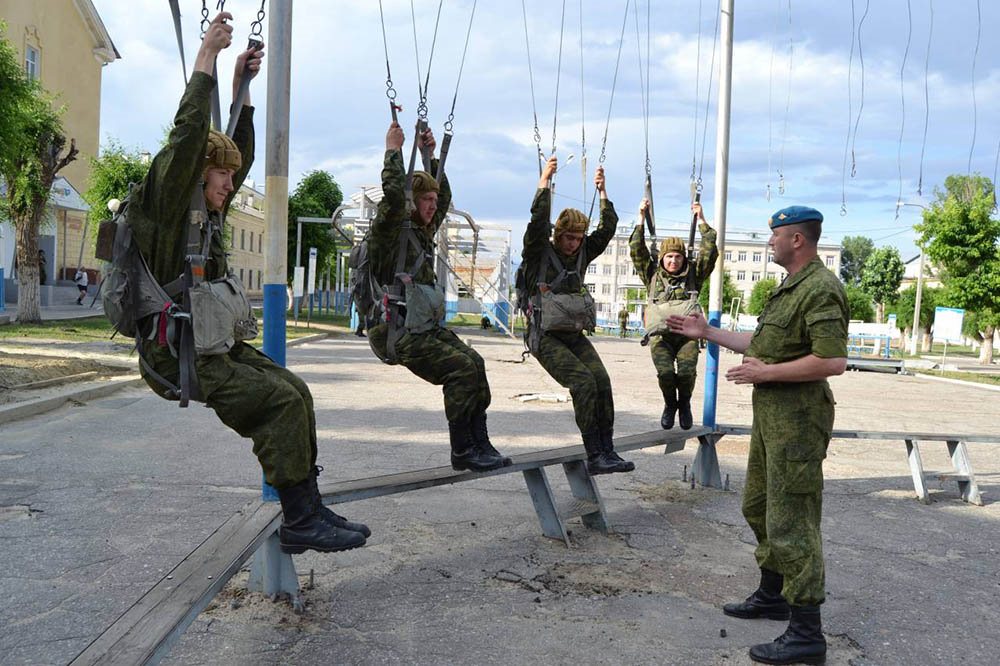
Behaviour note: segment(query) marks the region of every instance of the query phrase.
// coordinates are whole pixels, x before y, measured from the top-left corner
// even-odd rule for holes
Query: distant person
[[[492,324],[488,316],[484,313],[481,318],[480,324],[482,330],[488,330],[492,328]]]
[[[619,338],[626,338],[629,318],[629,313],[624,304],[618,314],[619,326]]]
[[[87,271],[81,267],[77,271],[75,275],[74,280],[79,292],[78,298],[75,303],[78,305],[83,305],[83,301],[87,294],[89,279]]]

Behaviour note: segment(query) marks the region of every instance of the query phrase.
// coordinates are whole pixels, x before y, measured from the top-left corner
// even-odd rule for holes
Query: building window
[[[617,271],[619,275],[627,275],[628,273],[628,267],[624,265],[619,265],[618,267],[618,271]]]
[[[257,289],[261,289],[261,277],[262,271],[259,271],[257,275]]]
[[[244,279],[244,269],[242,268],[240,268],[240,281],[242,282]]]
[[[732,255],[731,251],[726,251],[724,254],[724,261],[729,262],[732,260]]]
[[[241,250],[245,250],[245,244],[246,236],[245,229],[241,229],[241,234],[240,232],[241,240]]]
[[[618,255],[621,256],[625,256],[627,253],[627,246],[623,243],[618,245]]]
[[[766,261],[769,263],[772,263],[773,261],[773,254],[769,252],[767,255]]]
[[[234,249],[235,247],[235,231],[231,226],[230,228],[230,249]]]
[[[755,282],[760,280],[761,274],[759,271],[756,271],[752,273],[752,281]]]
[[[603,274],[606,275],[610,275],[612,271],[612,266],[609,264],[605,264],[603,267]]]
[[[261,232],[261,233],[258,237],[258,253],[262,253],[262,242],[263,232]]]
[[[744,271],[738,271],[737,274],[737,281],[745,281],[746,277],[746,272]]]
[[[40,54],[37,48],[29,45],[26,46],[25,65],[26,74],[29,81],[33,81],[39,78],[39,64]]]
[[[610,285],[606,284],[603,284],[602,287],[602,292],[601,290],[602,295],[606,295],[610,294]]]
[[[771,272],[769,271],[765,273],[765,279],[773,279],[774,274]]]
[[[826,266],[829,267],[833,267],[834,265],[835,257],[832,255],[827,255],[826,258]]]
[[[596,274],[597,272],[597,267],[595,264],[591,264],[587,269],[587,273],[590,274]]]
[[[252,288],[253,282],[253,269],[248,269],[248,278],[247,285],[251,288]]]
[[[756,263],[760,263],[762,260],[762,253],[760,252],[754,252],[753,255],[753,262]]]
[[[634,265],[633,265],[631,269],[631,275],[633,276],[637,276],[638,274],[636,269]]]
[[[250,245],[250,250],[252,253],[254,246],[254,232],[250,231],[250,240],[249,247]]]
[[[739,251],[738,256],[738,261],[746,261],[747,257],[747,252],[745,251]]]

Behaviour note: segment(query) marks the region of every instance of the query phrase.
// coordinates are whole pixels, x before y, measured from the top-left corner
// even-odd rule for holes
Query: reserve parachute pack
[[[525,344],[532,354],[538,353],[542,336],[548,332],[570,332],[593,331],[596,326],[596,307],[593,298],[586,289],[574,293],[559,292],[559,287],[572,275],[578,276],[582,286],[584,270],[584,249],[581,245],[575,267],[569,270],[560,261],[551,243],[546,243],[546,259],[559,271],[557,277],[550,283],[544,283],[544,266],[540,266],[537,284],[538,292],[529,296],[525,263],[521,264],[515,278],[515,286],[519,309],[525,314],[528,323],[525,335]]]
[[[671,285],[658,269],[650,288],[649,295],[644,310],[644,325],[646,332],[640,343],[644,346],[648,344],[651,336],[670,334],[668,320],[669,316],[684,316],[702,312],[701,307],[698,302],[698,292],[687,289],[693,285],[690,277],[694,270],[693,266],[689,263],[687,267],[688,273],[685,279],[685,288],[683,292]],[[662,284],[662,292],[651,287],[657,283]]]
[[[406,219],[399,233],[399,245],[392,282],[383,286],[376,277],[369,251],[370,229],[360,243],[352,249],[349,259],[350,274],[349,283],[350,296],[368,329],[382,323],[388,325],[385,351],[380,349],[373,336],[369,334],[369,343],[376,356],[386,364],[398,364],[395,345],[405,332],[424,333],[438,325],[446,316],[444,289],[440,287],[415,283],[413,277],[431,256],[425,252],[412,228],[410,221]],[[406,268],[407,249],[411,245],[417,250],[417,259],[413,266]]]
[[[201,400],[194,364],[197,357],[225,354],[239,341],[256,338],[258,330],[243,284],[231,271],[224,277],[209,281],[204,280],[204,265],[213,231],[221,230],[219,224],[210,220],[205,210],[202,188],[198,187],[194,193],[188,219],[188,251],[183,275],[162,286],[155,279],[133,237],[132,231],[127,221],[129,196],[122,202],[111,220],[102,221],[99,226],[96,257],[110,263],[101,287],[103,309],[115,331],[135,339],[140,363],[149,376],[164,387],[169,397],[179,400],[181,407],[186,407],[189,400]],[[155,372],[146,359],[142,348],[147,341],[164,346],[179,360],[180,382],[176,385]]]

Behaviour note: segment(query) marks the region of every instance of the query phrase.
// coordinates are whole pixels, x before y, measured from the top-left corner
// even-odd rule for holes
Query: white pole
[[[913,321],[911,328],[911,336],[909,353],[915,356],[918,352],[919,328],[921,302],[922,298],[922,289],[924,269],[924,251],[921,247],[920,254],[915,303]]]

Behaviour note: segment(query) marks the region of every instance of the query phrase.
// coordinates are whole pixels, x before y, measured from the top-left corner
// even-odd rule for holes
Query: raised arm
[[[711,273],[719,256],[716,240],[717,232],[709,226],[703,214],[701,203],[692,203],[692,212],[698,216],[699,222],[699,230],[701,237],[698,255],[695,265],[696,279],[700,285]]]
[[[551,179],[557,168],[557,160],[554,156],[549,158],[544,167],[539,182],[539,186],[532,203],[531,210],[531,218],[524,235],[522,253],[522,261],[529,266],[537,266],[545,250],[545,246],[549,241],[550,230],[551,192],[549,185]]]
[[[432,222],[433,229],[436,231],[444,221],[451,206],[452,196],[449,183],[447,178],[447,174],[442,174],[441,180],[438,182],[439,190],[437,202],[437,207]],[[429,127],[418,137],[418,147],[422,148],[426,147],[430,150],[432,175],[438,171],[439,160],[433,156],[437,144],[432,131]]]
[[[644,221],[644,212],[649,200],[644,198],[640,204],[637,223],[629,239],[630,254],[635,268],[639,276],[648,284],[656,270],[656,266],[651,256],[645,240],[644,232],[645,228]]]
[[[396,121],[392,121],[386,136],[384,163],[381,176],[383,196],[377,207],[376,216],[371,225],[371,232],[375,241],[393,241],[406,216],[405,175],[401,150],[404,138],[403,131]]]
[[[600,193],[600,222],[596,230],[585,238],[585,246],[586,252],[585,259],[588,264],[602,254],[617,230],[618,217],[613,205],[606,194],[604,171],[603,166],[599,166],[596,171],[594,181],[595,187]]]

